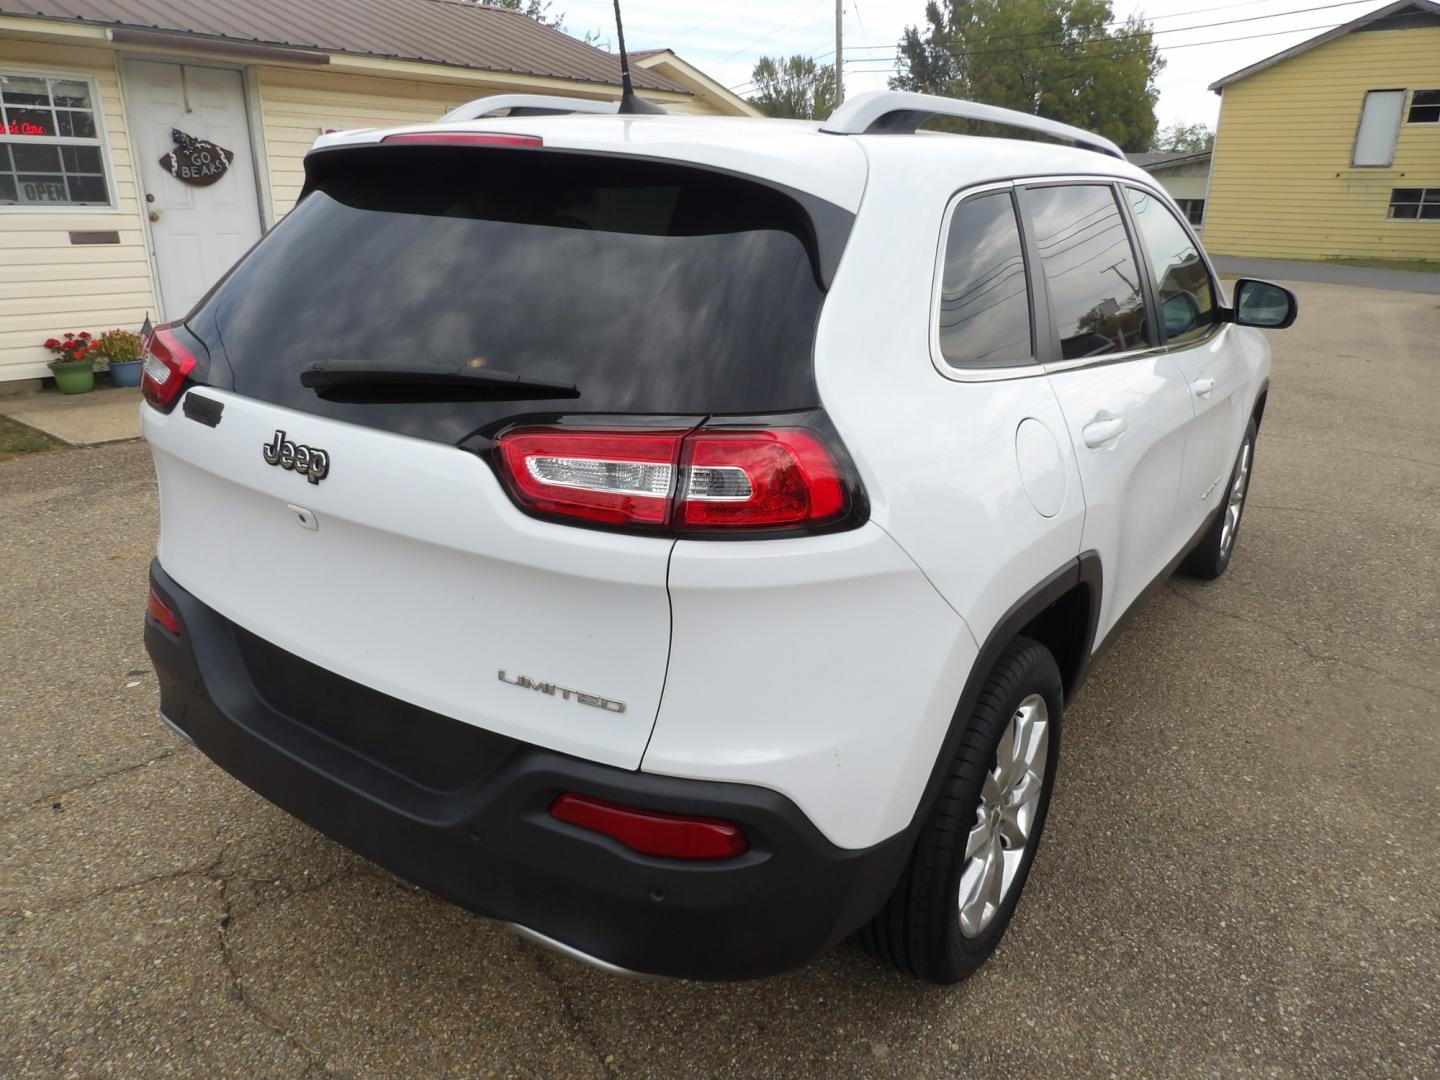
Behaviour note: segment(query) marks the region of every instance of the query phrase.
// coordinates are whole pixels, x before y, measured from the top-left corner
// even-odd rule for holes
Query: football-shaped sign
[[[171,136],[176,145],[172,150],[160,159],[160,163],[172,176],[185,183],[200,186],[212,184],[225,174],[233,160],[234,154],[212,142],[188,135],[178,129],[172,129]]]

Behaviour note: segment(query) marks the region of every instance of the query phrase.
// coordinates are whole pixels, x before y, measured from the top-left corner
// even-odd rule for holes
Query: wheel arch
[[[1266,406],[1270,384],[1268,377],[1261,385],[1252,410],[1252,417],[1258,431],[1262,424],[1263,416]]]
[[[942,786],[948,763],[955,753],[986,680],[1005,648],[1018,636],[1031,636],[1051,650],[1060,669],[1066,705],[1071,701],[1085,678],[1094,646],[1102,594],[1103,570],[1099,554],[1088,550],[1063,565],[1025,593],[993,627],[982,642],[908,831],[913,839],[928,816]]]

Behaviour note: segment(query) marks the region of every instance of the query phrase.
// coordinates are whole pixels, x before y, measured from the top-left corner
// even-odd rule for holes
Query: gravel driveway
[[[713,985],[619,981],[538,949],[359,860],[248,792],[163,728],[139,630],[157,509],[147,450],[134,442],[0,462],[0,1072],[9,1077],[419,1077],[659,1075],[836,1076],[1435,1076],[1440,1055],[1440,312],[1435,296],[1301,284],[1302,321],[1273,339],[1278,357],[1246,524],[1230,574],[1213,586],[1173,580],[1107,651],[1068,717],[1063,762],[1044,846],[1004,948],[976,979],[949,991],[908,983],[848,944],[802,972],[754,984]]]

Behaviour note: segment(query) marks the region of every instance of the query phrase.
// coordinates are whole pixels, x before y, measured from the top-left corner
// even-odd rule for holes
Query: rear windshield
[[[316,155],[307,195],[191,316],[189,327],[228,362],[235,391],[285,406],[451,442],[499,420],[528,413],[740,414],[802,409],[818,405],[810,355],[824,291],[812,215],[791,195],[755,182],[691,167],[535,150],[385,147]],[[360,401],[325,400],[300,383],[300,373],[315,364],[460,365],[576,387],[573,400],[468,401],[401,393]]]

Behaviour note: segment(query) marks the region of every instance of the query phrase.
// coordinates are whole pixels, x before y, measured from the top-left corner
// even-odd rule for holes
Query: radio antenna
[[[619,0],[614,0],[614,7],[621,72],[622,95],[618,110],[618,114],[662,114],[666,111],[661,107],[636,95],[633,87],[623,32]]]

